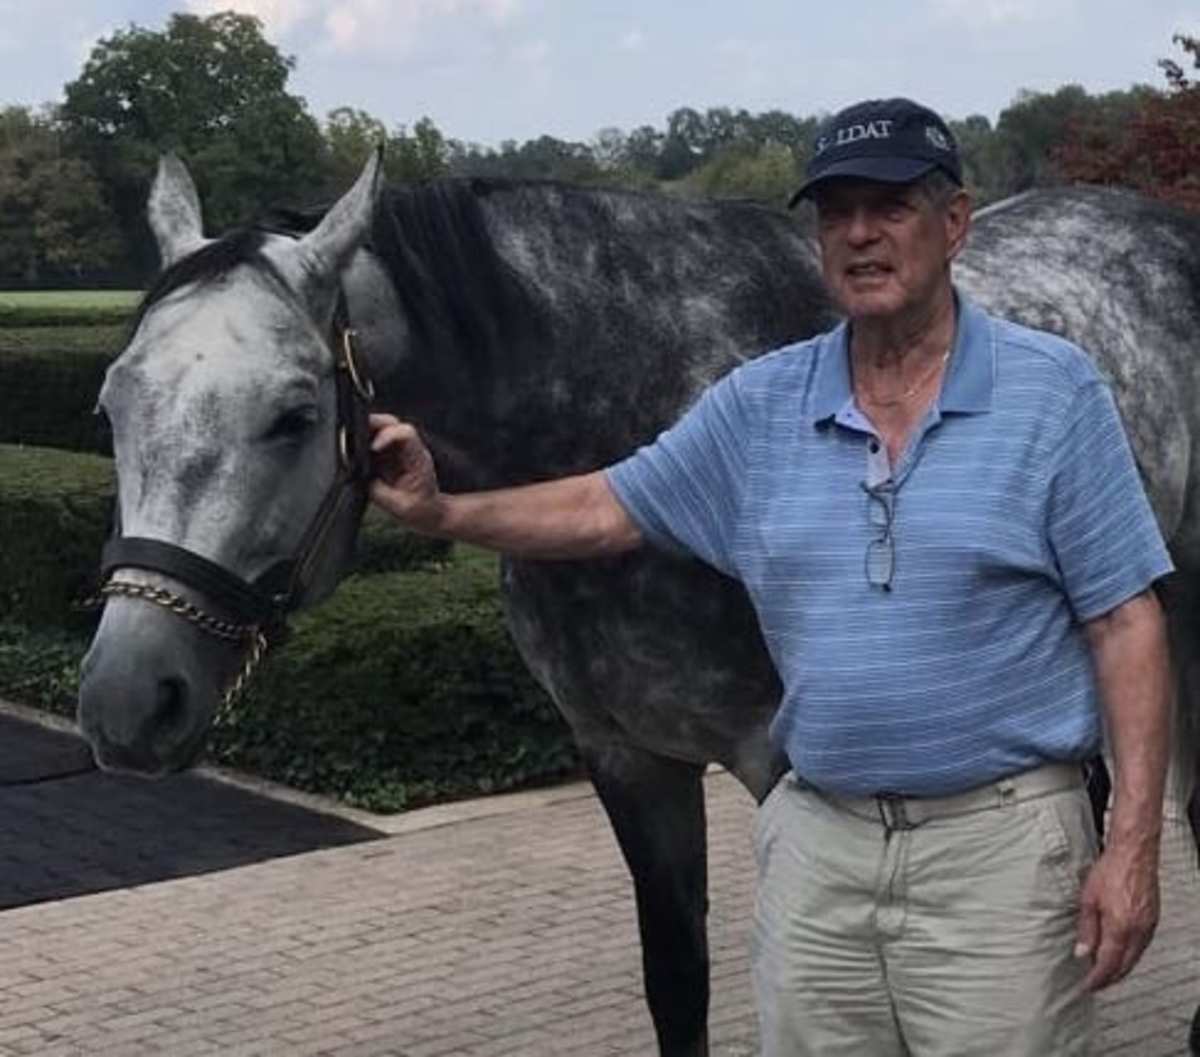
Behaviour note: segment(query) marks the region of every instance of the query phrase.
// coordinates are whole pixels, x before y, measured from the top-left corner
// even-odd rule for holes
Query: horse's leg
[[[709,963],[706,928],[707,898],[706,832],[702,766],[675,761],[628,746],[584,747],[583,754],[592,780],[611,821],[634,882],[642,948],[645,990],[662,1057],[707,1057],[707,1025],[709,993]]]
[[[1198,858],[1200,863],[1200,785],[1192,790],[1186,808],[1187,817]]]
[[[1175,746],[1173,763],[1179,796],[1186,795],[1186,816],[1200,864],[1200,576],[1190,568],[1182,571],[1160,588],[1160,597],[1166,609],[1171,637],[1172,658],[1176,675]],[[1193,1015],[1189,1036],[1189,1052],[1195,1057],[1200,1057],[1200,1004]]]

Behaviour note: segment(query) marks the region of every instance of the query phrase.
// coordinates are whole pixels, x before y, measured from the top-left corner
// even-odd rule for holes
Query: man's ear
[[[947,237],[947,263],[953,260],[960,252],[965,244],[970,229],[972,212],[972,201],[969,193],[964,188],[959,188],[952,195],[945,208],[945,221]]]

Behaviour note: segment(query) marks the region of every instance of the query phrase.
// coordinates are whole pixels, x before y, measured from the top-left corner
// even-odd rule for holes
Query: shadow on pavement
[[[80,738],[0,714],[0,910],[8,908],[235,867],[272,858],[380,838],[378,832],[341,819],[280,802],[195,774],[183,774],[156,781],[104,774],[93,769],[90,752]]]

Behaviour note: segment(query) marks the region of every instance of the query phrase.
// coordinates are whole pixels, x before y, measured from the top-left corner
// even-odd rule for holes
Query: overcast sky
[[[682,105],[783,109],[802,115],[833,110],[858,98],[898,94],[915,96],[954,118],[981,112],[994,120],[1021,88],[1048,91],[1074,81],[1092,92],[1163,81],[1155,59],[1181,54],[1170,42],[1175,31],[1200,35],[1199,0],[866,0],[813,4],[795,0],[343,0],[0,0],[0,103],[37,103],[60,100],[63,83],[76,77],[95,40],[131,23],[160,30],[171,11],[239,10],[260,16],[272,41],[298,61],[289,89],[305,98],[315,117],[343,104],[365,109],[392,127],[429,115],[449,137],[490,144],[544,134],[588,141],[600,128],[664,124],[667,113]]]

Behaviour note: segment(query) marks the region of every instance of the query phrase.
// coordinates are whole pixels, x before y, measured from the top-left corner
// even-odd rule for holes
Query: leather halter
[[[340,294],[334,317],[332,347],[334,356],[337,417],[335,434],[336,475],[292,557],[279,562],[251,581],[186,548],[160,540],[120,535],[119,530],[103,548],[101,563],[101,595],[128,594],[146,598],[145,592],[114,590],[113,574],[120,568],[135,568],[163,574],[195,589],[234,617],[242,625],[226,624],[197,610],[200,620],[175,606],[170,606],[215,636],[235,641],[263,636],[266,644],[277,644],[286,636],[288,615],[297,608],[309,591],[335,525],[343,514],[357,506],[356,517],[365,505],[370,469],[369,407],[374,397],[374,386],[357,361],[344,294]]]

